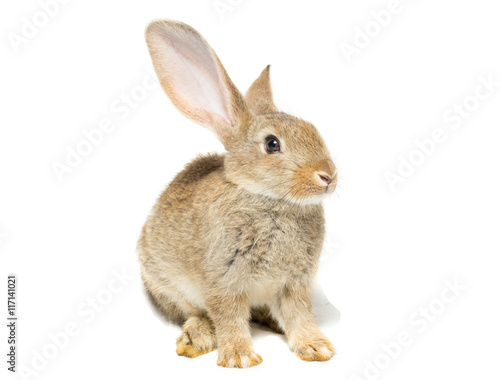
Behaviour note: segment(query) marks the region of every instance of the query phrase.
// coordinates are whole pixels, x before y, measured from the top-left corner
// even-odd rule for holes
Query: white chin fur
[[[304,205],[315,205],[320,204],[331,194],[329,193],[323,193],[316,196],[310,198],[302,199],[292,199],[291,201],[294,203]]]
[[[297,199],[287,198],[287,201],[291,203],[303,205],[317,205],[322,203],[324,199],[326,199],[332,192],[325,192],[310,198],[303,198]],[[281,199],[282,197],[271,192],[265,189],[262,189],[257,186],[253,185],[243,185],[242,187],[246,190],[254,194],[260,195],[274,199]]]

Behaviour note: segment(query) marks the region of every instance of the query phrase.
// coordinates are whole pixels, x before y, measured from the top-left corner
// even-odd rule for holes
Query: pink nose
[[[325,182],[329,186],[332,181],[333,180],[329,177],[325,175],[319,174],[319,176],[323,182]]]

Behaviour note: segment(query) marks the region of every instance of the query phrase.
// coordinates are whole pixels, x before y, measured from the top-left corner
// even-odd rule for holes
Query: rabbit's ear
[[[268,65],[262,72],[258,78],[254,82],[249,89],[246,94],[246,99],[252,111],[256,114],[262,114],[277,113],[278,111],[273,101],[272,91],[270,81],[270,65]]]
[[[146,29],[146,39],[156,73],[164,90],[178,110],[183,114],[197,123],[213,131],[227,148],[231,145],[231,141],[236,130],[242,125],[247,124],[252,115],[244,98],[233,84],[212,48],[198,32],[186,24],[173,20],[164,19],[151,22]]]

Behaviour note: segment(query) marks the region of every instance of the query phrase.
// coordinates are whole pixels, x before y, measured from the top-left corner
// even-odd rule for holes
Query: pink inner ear
[[[231,124],[225,104],[225,100],[218,69],[211,50],[201,39],[194,35],[185,32],[181,35],[171,34],[167,35],[163,33],[159,36],[162,41],[163,48],[157,50],[160,54],[159,61],[163,73],[170,84],[173,96],[178,98],[173,100],[179,108],[187,114],[201,120],[214,129],[213,122],[222,120],[230,126]],[[218,135],[221,131],[215,131]]]

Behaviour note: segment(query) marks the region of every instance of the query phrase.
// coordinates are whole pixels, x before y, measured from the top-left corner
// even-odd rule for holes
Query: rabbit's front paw
[[[316,337],[311,339],[306,339],[296,342],[292,347],[292,351],[301,359],[307,361],[326,361],[331,359],[335,353],[335,349],[330,342],[326,337]]]
[[[251,347],[243,348],[237,348],[234,346],[230,347],[224,348],[219,348],[217,364],[219,366],[230,368],[246,368],[258,365],[262,362],[262,357],[254,352]]]

